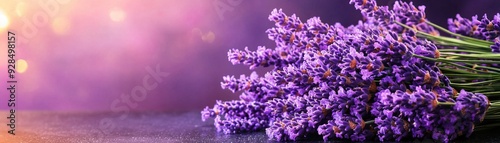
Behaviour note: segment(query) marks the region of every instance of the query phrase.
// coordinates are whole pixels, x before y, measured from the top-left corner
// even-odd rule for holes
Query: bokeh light
[[[109,14],[110,17],[112,21],[117,22],[119,22],[123,21],[126,17],[126,13],[122,10],[118,8],[115,8],[111,10]]]
[[[16,61],[16,70],[18,73],[22,73],[26,72],[27,68],[28,70],[28,65],[27,61],[23,59],[20,59]]]
[[[0,28],[3,29],[8,27],[9,23],[9,19],[6,14],[2,11],[0,9]]]
[[[70,28],[70,24],[68,20],[66,18],[60,17],[58,17],[54,19],[51,25],[52,26],[52,30],[57,34],[62,35],[66,34]]]

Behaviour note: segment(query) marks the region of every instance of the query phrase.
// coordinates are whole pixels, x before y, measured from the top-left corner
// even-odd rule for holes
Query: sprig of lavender
[[[400,140],[407,138],[421,138],[429,136],[438,141],[448,142],[462,135],[469,136],[482,121],[486,123],[500,119],[500,101],[487,99],[500,93],[477,85],[490,85],[496,87],[499,82],[495,79],[500,70],[487,64],[498,64],[496,55],[490,53],[489,48],[498,50],[499,45],[486,40],[491,39],[494,34],[489,30],[491,21],[485,20],[478,24],[479,31],[487,34],[476,34],[486,39],[476,39],[455,34],[449,30],[444,32],[459,37],[455,38],[439,36],[439,32],[433,28],[444,30],[425,19],[425,6],[416,7],[411,3],[396,1],[393,9],[383,6],[378,6],[374,0],[350,0],[356,9],[360,10],[365,19],[357,24],[345,27],[340,24],[331,25],[324,23],[317,17],[312,18],[303,23],[296,15],[288,16],[276,8],[268,18],[275,23],[275,27],[266,31],[270,40],[276,42],[276,48],[259,47],[256,51],[232,49],[228,53],[228,60],[235,64],[245,64],[252,70],[258,67],[274,66],[272,70],[260,77],[254,72],[248,77],[243,75],[238,80],[233,76],[224,76],[221,86],[234,92],[241,91],[240,100],[219,102],[212,108],[207,107],[202,113],[202,120],[214,117],[217,130],[227,134],[265,130],[270,139],[281,141],[305,139],[315,135],[323,136],[323,140],[336,139],[349,139],[355,141],[362,141],[377,138],[381,141]],[[494,126],[497,124],[481,124],[480,129]],[[474,93],[456,89],[465,89],[486,94]],[[461,48],[441,49],[446,46],[453,46]]]

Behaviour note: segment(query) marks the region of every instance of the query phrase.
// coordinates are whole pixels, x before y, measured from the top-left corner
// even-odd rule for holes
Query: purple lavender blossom
[[[234,133],[239,133],[243,132],[256,131],[268,127],[268,117],[264,113],[264,104],[257,102],[233,101],[217,101],[217,104],[211,109],[207,107],[202,111],[202,120],[205,120],[209,117],[215,117],[215,121],[214,123],[218,131],[223,132],[227,134]]]
[[[264,48],[266,47],[260,46],[262,47],[258,47],[257,51],[251,51],[247,49],[249,48],[245,48],[245,51],[241,51],[236,49],[230,50],[229,49],[228,56],[228,60],[232,62],[234,64],[232,65],[238,64],[242,64],[250,66],[250,69],[254,69],[261,66],[266,67],[280,63],[283,63],[292,62],[294,61],[289,61],[285,58],[280,58],[280,54],[270,49]]]
[[[493,21],[489,20],[486,14],[482,17],[481,21],[478,26],[478,30],[482,33],[482,35],[486,40],[490,40],[490,41],[498,37],[499,36],[500,28],[499,29],[500,21],[500,13],[497,13],[497,15],[495,15],[495,17]]]
[[[282,9],[274,9],[271,13],[271,15],[267,18],[271,21],[274,21],[276,27],[281,28],[289,29],[295,31],[299,31],[303,30],[304,26],[300,19],[296,16],[295,15],[295,14],[289,17],[284,12],[283,14]]]
[[[439,35],[439,32],[432,27],[425,23],[426,19],[425,6],[414,6],[412,2],[409,3],[400,1],[395,1],[392,11],[386,6],[377,6],[376,0],[351,0],[350,3],[354,4],[355,8],[361,11],[361,13],[367,21],[369,23],[381,26],[396,32],[403,32],[403,28],[394,22],[399,22],[410,26],[414,26],[418,30],[433,34],[434,35]]]
[[[298,109],[296,109],[293,100],[274,98],[276,99],[271,100],[266,103],[265,111],[264,112],[268,115],[269,115],[273,118],[282,118],[280,119],[292,117],[296,112],[300,112],[300,108]]]
[[[377,4],[375,0],[350,0],[350,2],[348,3],[354,4],[354,5],[356,9],[361,11],[361,13],[366,13],[375,11],[376,7],[377,9]]]
[[[456,100],[456,104],[454,107],[454,109],[462,114],[462,118],[470,120],[474,122],[475,123],[480,123],[484,119],[484,115],[488,106],[489,102],[486,96],[482,94],[478,93],[475,94],[470,92],[466,92],[465,90],[461,90]]]
[[[493,53],[500,53],[500,37],[498,37],[494,39],[494,41],[495,43],[489,47],[491,48]]]
[[[266,128],[266,133],[269,137],[271,139],[279,141],[283,141],[288,140],[287,135],[286,129],[288,124],[288,122],[287,120],[283,121],[279,120],[274,120],[276,121],[272,122],[269,128]]]
[[[425,15],[426,17],[425,10],[425,6],[421,6],[415,7],[412,2],[408,3],[400,1],[396,1],[394,5],[393,11],[397,18],[397,20],[405,24],[410,25],[416,25],[420,23],[425,22]]]
[[[302,118],[300,117],[304,116],[308,117],[304,114],[301,115],[297,115],[297,117],[292,119],[287,129],[287,133],[290,140],[295,140],[293,141],[300,139],[305,138],[310,131],[313,127],[309,127],[308,124],[309,124],[307,118]]]
[[[463,35],[472,37],[477,38],[483,39],[481,34],[478,29],[479,21],[477,20],[477,16],[473,16],[471,20],[461,17],[458,13],[456,16],[456,19],[451,19],[453,18],[448,19],[448,29],[452,32]]]
[[[336,91],[331,91],[328,99],[329,99],[327,103],[327,108],[338,113],[348,114],[355,117],[362,118],[368,111],[368,106],[369,94],[367,90],[363,90],[359,88],[355,89],[350,89],[344,90],[344,88],[340,87],[339,86],[339,90],[335,92]]]
[[[448,27],[450,31],[466,36],[470,36],[471,37],[490,41],[494,41],[494,39],[499,37],[500,35],[500,13],[498,13],[493,17],[493,21],[489,19],[486,14],[481,17],[483,18],[479,19],[477,15],[472,17],[470,20],[466,18],[464,18],[457,14],[456,19],[448,19]]]
[[[201,111],[202,117],[202,121],[206,121],[208,118],[212,117],[216,117],[217,114],[218,116],[218,111],[216,112],[215,110],[208,108],[210,107],[205,107],[204,110]]]
[[[410,130],[410,126],[407,120],[402,119],[404,118],[399,117],[401,113],[400,109],[400,105],[393,103],[398,99],[393,99],[408,93],[400,91],[395,93],[391,93],[390,90],[385,90],[377,93],[377,100],[373,105],[372,114],[377,117],[375,119],[376,129],[378,130],[377,135],[380,141],[394,140],[398,141],[405,137],[409,134]]]
[[[436,120],[436,124],[432,132],[432,139],[444,142],[448,142],[458,137],[458,136],[464,134],[461,132],[466,131],[472,131],[470,127],[470,123],[472,122],[465,122],[463,123],[461,119],[459,114],[455,111],[444,108],[439,108],[441,109],[437,109],[437,114],[442,115]]]
[[[316,125],[313,125],[315,121],[316,120],[312,117],[305,113],[299,113],[292,116],[291,116],[284,118],[278,118],[271,123],[270,127],[266,129],[266,133],[269,137],[271,139],[279,141],[293,140],[297,140],[305,138],[309,135],[314,132],[317,127]]]
[[[350,139],[353,141],[363,141],[369,139],[373,136],[373,132],[367,128],[368,129],[365,129],[366,125],[365,121],[363,119],[348,115],[347,115],[340,113],[335,113],[337,114],[333,114],[333,120],[329,120],[327,124],[324,124],[318,127],[318,134],[323,136],[323,139],[326,141],[331,138],[346,139]]]
[[[430,91],[426,90],[419,86],[418,86],[413,90],[404,91],[398,90],[394,93],[387,89],[377,93],[377,99],[373,106],[371,113],[376,116],[375,123],[377,124],[378,134],[380,141],[394,140],[398,141],[412,134],[413,137],[418,138],[422,138],[428,132],[433,131],[437,124],[437,119],[436,108],[438,104],[437,95]]]

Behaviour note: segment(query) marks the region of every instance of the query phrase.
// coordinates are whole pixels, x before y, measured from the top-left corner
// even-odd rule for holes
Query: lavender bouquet
[[[396,1],[392,8],[377,5],[375,0],[350,0],[351,4],[362,13],[365,19],[356,25],[344,26],[338,23],[331,25],[322,22],[318,16],[303,22],[295,15],[288,16],[280,10],[273,10],[268,19],[276,23],[274,27],[267,30],[269,39],[275,41],[276,48],[259,47],[256,51],[232,49],[228,53],[228,60],[234,64],[248,65],[251,70],[260,67],[275,67],[260,77],[255,71],[249,76],[242,75],[238,78],[231,76],[223,76],[222,88],[241,93],[240,100],[228,101],[219,101],[211,108],[207,107],[201,112],[203,121],[214,116],[217,130],[226,134],[230,134],[265,130],[270,139],[279,141],[305,139],[320,135],[325,141],[332,139],[396,141],[413,138],[431,138],[438,141],[448,142],[460,136],[470,136],[474,130],[486,129],[500,126],[500,91],[496,91],[500,86],[500,39],[500,14],[495,15],[492,21],[485,14],[480,21],[477,16],[467,19],[457,15],[456,19],[448,19],[449,30],[432,23],[425,18],[425,6],[415,6],[411,3]],[[448,36],[442,36],[439,31],[444,32]]]

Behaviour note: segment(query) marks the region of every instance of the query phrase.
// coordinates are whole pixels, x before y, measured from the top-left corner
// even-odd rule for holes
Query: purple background
[[[111,110],[113,101],[120,100],[122,94],[130,94],[134,87],[143,83],[143,78],[149,75],[145,68],[160,65],[161,71],[169,73],[157,87],[147,92],[145,101],[132,101],[138,105],[133,108],[121,102],[115,106],[138,111],[146,110],[179,111],[201,110],[205,106],[212,106],[217,99],[224,100],[238,99],[238,94],[219,88],[223,75],[237,75],[250,73],[247,67],[239,65],[233,67],[226,57],[228,49],[233,48],[242,49],[247,46],[253,51],[258,46],[273,47],[274,43],[266,38],[265,30],[274,24],[266,19],[273,8],[281,8],[289,15],[295,13],[304,21],[314,16],[320,16],[323,21],[332,24],[339,21],[344,25],[349,25],[357,22],[362,17],[347,0],[322,0],[306,1],[302,0],[244,1],[233,6],[225,0],[219,1],[229,5],[232,10],[223,13],[223,19],[218,15],[213,4],[216,0],[154,0],[143,2],[130,0],[126,1],[107,1],[92,0],[88,1],[71,1],[66,4],[60,4],[60,10],[55,17],[49,17],[48,24],[37,27],[38,31],[34,37],[19,41],[17,58],[26,60],[29,66],[26,72],[18,74],[17,108],[23,110],[59,110],[102,111]],[[427,5],[427,16],[429,20],[444,26],[448,17],[454,17],[457,12],[468,18],[475,14],[488,13],[491,18],[494,12],[499,12],[500,2],[487,0],[479,1],[419,1],[414,3]],[[6,12],[10,20],[9,29],[23,36],[24,19],[32,20],[34,15],[44,10],[39,4],[27,4],[28,8],[23,16],[16,16],[15,12],[16,2],[2,2],[1,9]],[[125,18],[119,22],[111,21],[109,11],[117,8],[125,12]],[[65,20],[68,27],[63,34],[53,31],[59,27],[53,24],[54,18],[61,18]],[[6,109],[7,91],[1,90],[0,102],[2,109]],[[5,47],[3,48],[0,66],[6,67]],[[378,5],[386,5],[392,1],[378,1]],[[260,76],[267,69],[259,69]],[[1,76],[1,82],[6,81],[6,76]],[[4,28],[1,33],[7,33]],[[4,69],[1,75],[6,75]],[[4,40],[0,44],[5,45]]]

